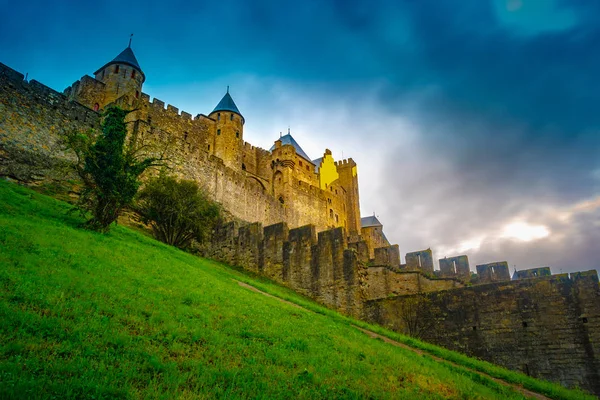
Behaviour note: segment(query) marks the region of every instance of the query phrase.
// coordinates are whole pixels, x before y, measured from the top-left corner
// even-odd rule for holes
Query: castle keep
[[[198,181],[218,201],[237,218],[246,221],[270,224],[284,221],[294,228],[313,223],[319,231],[341,226],[349,236],[359,236],[361,229],[360,222],[358,184],[356,163],[351,159],[335,162],[328,149],[320,159],[312,160],[289,133],[277,139],[269,151],[254,146],[244,141],[244,118],[228,90],[209,115],[199,114],[194,117],[170,105],[166,109],[162,101],[155,99],[151,102],[149,96],[142,92],[145,76],[132,50],[128,47],[94,73],[94,77],[85,76],[64,91],[67,98],[94,110],[102,110],[109,104],[115,103],[127,109],[137,110],[128,117],[133,124],[132,133],[168,143],[178,141],[168,158],[176,165],[177,175]]]
[[[465,255],[441,259],[437,270],[430,249],[408,252],[401,263],[399,245],[391,245],[383,233],[383,224],[374,216],[360,217],[357,165],[352,159],[336,161],[328,149],[316,160],[308,156],[290,133],[276,138],[269,151],[244,142],[245,119],[228,90],[210,113],[191,115],[146,94],[142,91],[146,77],[130,46],[90,76],[85,75],[60,94],[0,63],[0,175],[30,185],[56,185],[75,178],[67,168],[75,156],[61,145],[65,132],[98,129],[102,110],[112,103],[133,111],[127,115],[129,132],[165,155],[173,174],[196,181],[234,216],[233,221],[219,228],[202,251],[205,255],[262,274],[341,312],[437,343],[531,375],[581,387],[600,395],[600,293],[596,271],[551,276],[549,267],[515,272],[512,281],[506,261],[478,265],[474,274]]]

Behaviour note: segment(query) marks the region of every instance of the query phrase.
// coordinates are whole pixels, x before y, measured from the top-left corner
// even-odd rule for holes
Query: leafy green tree
[[[150,179],[138,195],[135,209],[142,217],[143,222],[151,225],[155,237],[159,240],[171,245],[181,248],[185,248],[189,246],[192,240],[203,241],[219,221],[222,213],[220,205],[208,198],[195,182],[187,180],[178,180],[172,177],[161,174],[158,178]]]
[[[92,216],[86,223],[87,227],[94,230],[104,232],[108,231],[110,226],[118,217],[123,208],[130,205],[140,186],[139,176],[149,167],[156,164],[157,158],[139,157],[140,149],[134,136],[126,143],[127,132],[125,118],[128,112],[118,107],[108,107],[104,114],[101,133],[96,135],[89,131],[87,134],[75,133],[67,136],[67,144],[77,155],[76,169],[83,182],[84,187],[78,202],[78,207],[83,213],[90,212]]]

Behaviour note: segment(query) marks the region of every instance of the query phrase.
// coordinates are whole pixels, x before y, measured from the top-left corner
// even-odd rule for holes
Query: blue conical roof
[[[282,145],[292,145],[295,149],[297,154],[304,158],[306,160],[310,162],[312,162],[308,155],[307,155],[291,135],[292,134],[288,134],[281,137],[279,139],[282,143]],[[273,145],[270,150],[271,152],[275,149],[275,145]]]
[[[218,104],[213,111],[213,113],[219,111],[229,111],[234,112],[240,115],[242,115],[240,112],[231,96],[230,95],[228,90],[227,93],[226,93]]]
[[[126,64],[131,66],[137,69],[143,76],[145,81],[145,76],[131,48],[127,47],[118,55],[111,61],[107,63],[96,71],[95,74],[96,74],[105,68],[110,65],[117,64]]]

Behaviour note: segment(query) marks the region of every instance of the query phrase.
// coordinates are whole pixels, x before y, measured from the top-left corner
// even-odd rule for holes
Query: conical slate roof
[[[287,133],[289,134],[283,136],[279,139],[282,143],[282,145],[292,145],[295,149],[297,154],[304,158],[306,160],[310,162],[312,162],[308,155],[307,155],[291,135],[291,134]],[[271,152],[275,149],[275,145],[273,145],[270,150]]]
[[[117,64],[124,64],[129,65],[137,69],[143,76],[145,81],[145,76],[131,48],[127,47],[118,55],[111,61],[107,63],[97,70],[95,73],[96,74],[105,68],[110,65]]]
[[[361,226],[364,227],[383,226],[379,220],[377,219],[375,215],[371,216],[363,217],[361,217]]]
[[[226,92],[228,93],[226,93],[218,104],[213,111],[213,113],[219,111],[229,111],[234,112],[240,115],[242,115],[236,105],[229,93],[229,91]]]

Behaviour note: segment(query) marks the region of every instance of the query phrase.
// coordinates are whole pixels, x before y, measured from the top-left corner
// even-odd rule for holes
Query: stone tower
[[[139,98],[142,90],[142,86],[145,80],[145,76],[130,46],[129,46],[113,59],[95,72],[95,79],[105,84],[104,97],[99,101],[98,108],[104,108],[107,104],[111,103],[125,95],[129,97],[129,103]]]
[[[360,235],[361,231],[361,221],[360,212],[359,193],[357,171],[357,166],[351,157],[349,159],[337,162],[336,161],[337,170],[339,177],[339,181],[341,185],[346,191],[346,202],[347,206],[346,210],[347,216],[347,225],[348,235],[351,236]]]
[[[241,156],[243,141],[243,126],[245,121],[227,89],[227,92],[215,108],[210,114],[209,117],[216,121],[213,148],[213,154],[223,160],[224,164],[233,169],[241,169]]]
[[[281,138],[275,142],[275,144],[272,150],[272,165],[273,169],[272,190],[274,197],[287,207],[291,207],[293,203],[293,198],[292,183],[295,181],[293,176],[296,156],[296,149],[291,143],[283,144]]]

